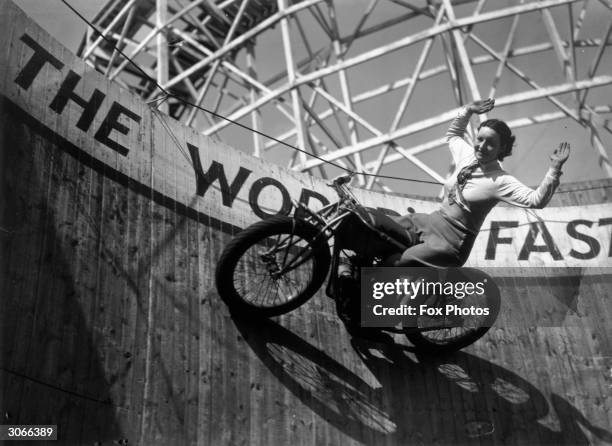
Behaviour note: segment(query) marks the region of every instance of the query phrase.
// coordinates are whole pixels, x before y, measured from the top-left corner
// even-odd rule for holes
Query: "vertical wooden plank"
[[[130,399],[126,402],[129,410],[127,420],[124,425],[129,434],[128,438],[136,442],[144,441],[141,428],[144,422],[146,398],[145,392],[146,386],[147,361],[150,305],[152,300],[150,287],[152,251],[151,247],[152,231],[152,209],[151,194],[139,191],[138,184],[148,187],[152,185],[151,172],[152,145],[151,140],[151,113],[141,106],[142,125],[136,137],[142,144],[135,143],[130,147],[137,161],[130,166],[131,170],[129,184],[130,189],[127,213],[128,223],[127,270],[131,273],[126,286],[132,296],[131,301],[126,309],[129,322],[129,335],[132,339],[130,348],[124,354],[126,366],[130,366],[131,373],[126,377]]]
[[[187,257],[188,285],[191,292],[187,304],[188,317],[187,336],[189,340],[189,346],[187,368],[188,372],[187,387],[187,409],[185,425],[187,430],[187,443],[191,445],[198,445],[198,407],[200,403],[198,390],[200,377],[199,372],[200,357],[199,353],[200,337],[200,308],[203,295],[198,273],[199,269],[199,261],[198,250],[199,246],[198,233],[198,220],[189,220],[188,225]]]
[[[158,258],[160,276],[154,276],[156,292],[159,300],[158,315],[159,324],[155,329],[159,337],[158,354],[156,367],[157,380],[155,384],[157,388],[157,397],[160,404],[156,407],[155,417],[157,421],[155,425],[157,442],[166,437],[180,442],[179,423],[177,401],[174,393],[176,386],[175,362],[177,358],[176,346],[177,342],[175,327],[176,320],[178,316],[176,311],[177,289],[177,276],[175,259],[177,248],[178,217],[172,206],[160,206],[158,209],[162,217],[158,222],[160,231],[159,236],[155,243],[159,254]],[[160,189],[162,193],[172,199],[176,199],[176,190],[175,186],[176,176],[174,161],[164,165],[165,171]],[[167,157],[169,148],[172,143],[169,135],[165,130],[159,129],[155,134],[155,138],[159,138],[155,153],[159,157]],[[154,169],[163,167],[154,161]]]
[[[29,264],[24,263],[19,266],[22,283],[22,288],[16,291],[24,316],[15,333],[12,361],[9,365],[12,369],[21,373],[26,373],[28,351],[30,345],[36,307],[36,281],[31,278],[38,276],[40,272],[39,264],[41,247],[45,239],[44,223],[47,210],[43,199],[45,188],[51,174],[51,170],[48,166],[49,162],[49,154],[44,149],[44,145],[30,132],[28,127],[16,117],[17,131],[15,140],[8,140],[13,143],[16,151],[12,151],[10,145],[2,150],[11,150],[15,157],[15,162],[23,161],[32,163],[30,174],[31,182],[22,189],[20,177],[15,176],[16,186],[19,187],[20,199],[24,202],[30,202],[33,209],[29,209],[25,217],[28,221],[32,222],[30,227],[26,226],[27,230],[31,231],[31,239],[29,244],[23,239],[16,239],[24,244],[18,248],[14,255],[18,255],[23,248],[23,257]],[[17,64],[25,57],[18,51],[14,51],[11,62]],[[25,143],[35,150],[25,150],[22,156],[18,149]],[[16,27],[25,27],[25,20],[21,19],[16,23]]]
[[[151,264],[151,276],[150,291],[151,305],[148,325],[147,366],[147,371],[145,379],[145,423],[143,435],[143,442],[158,442],[168,433],[169,423],[163,423],[162,420],[170,420],[172,416],[168,409],[169,404],[167,366],[163,360],[164,355],[168,350],[168,330],[170,314],[168,304],[170,300],[166,294],[166,283],[171,263],[168,252],[170,248],[165,244],[172,220],[168,221],[168,210],[157,203],[152,203]],[[152,168],[157,171],[156,159],[162,151],[165,140],[165,135],[159,131],[157,122],[153,119],[152,126],[153,143]],[[167,185],[154,175],[152,179],[153,187],[164,195],[167,191]]]
[[[143,420],[144,387],[146,352],[146,341],[148,328],[149,296],[150,265],[151,253],[150,245],[151,233],[151,218],[149,198],[130,193],[132,199],[128,209],[131,224],[129,228],[131,241],[128,247],[128,270],[132,272],[133,299],[129,309],[129,318],[133,325],[131,333],[133,339],[127,362],[132,364],[131,381],[128,385],[131,390],[131,396],[128,407],[130,416],[129,421],[131,436],[134,440],[141,440],[139,428]],[[142,166],[138,166],[138,178],[145,184],[151,183],[147,172]]]
[[[9,337],[4,335],[1,342],[3,363],[7,372],[3,377],[3,382],[6,410],[13,421],[17,420],[22,400],[20,396],[24,383],[23,379],[17,377],[14,373],[24,373],[27,362],[28,336],[31,331],[35,302],[32,277],[38,273],[37,264],[43,233],[40,228],[44,213],[42,205],[40,186],[49,174],[49,169],[42,169],[45,157],[45,153],[39,140],[31,134],[25,124],[17,119],[12,109],[7,106],[2,108],[2,175],[2,242],[3,274],[2,299],[4,333],[11,333]],[[21,145],[27,146],[31,150],[21,150]],[[14,26],[18,27],[23,23],[17,22]],[[21,181],[24,178],[30,178],[28,182]]]
[[[76,231],[76,226],[79,201],[76,190],[79,162],[73,157],[60,151],[55,145],[52,149],[64,165],[58,182],[54,185],[60,192],[58,204],[49,203],[58,211],[55,217],[55,235],[57,250],[53,257],[55,279],[58,283],[57,297],[52,305],[62,310],[49,320],[52,330],[57,333],[57,346],[52,353],[57,357],[57,369],[53,374],[62,388],[73,391],[78,388],[75,384],[75,357],[81,352],[89,349],[90,345],[87,341],[89,337],[87,331],[83,325],[83,311],[78,300],[75,280],[77,263],[75,258],[78,252],[73,237]],[[62,425],[64,438],[81,440],[81,414],[75,410],[81,402],[73,399],[65,410],[59,412],[58,425]],[[65,121],[65,128],[70,125]],[[78,341],[84,341],[85,346]],[[62,124],[58,120],[58,127]]]
[[[221,227],[216,227],[211,217],[204,217],[204,220],[198,220],[198,272],[201,290],[201,298],[199,308],[200,333],[199,352],[199,373],[198,443],[215,444],[216,438],[213,433],[219,425],[218,420],[219,414],[215,407],[215,403],[223,396],[218,394],[218,389],[215,385],[219,369],[217,356],[219,328],[217,322],[221,302],[216,293],[212,291],[213,283],[213,266],[225,242],[229,237],[221,231]]]

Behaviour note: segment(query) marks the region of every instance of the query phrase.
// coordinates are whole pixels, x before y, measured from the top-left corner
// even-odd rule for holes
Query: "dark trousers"
[[[436,211],[430,214],[415,213],[397,217],[396,221],[408,231],[415,243],[401,254],[393,257],[391,261],[386,263],[396,266],[427,266],[450,267],[462,266],[466,262],[475,240],[475,236],[454,222],[441,211]]]

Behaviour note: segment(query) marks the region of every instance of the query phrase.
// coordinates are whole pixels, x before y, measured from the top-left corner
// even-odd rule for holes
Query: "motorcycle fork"
[[[277,246],[273,249],[285,248],[283,263],[283,268],[276,272],[277,275],[281,275],[300,266],[313,257],[317,246],[320,243],[324,243],[323,239],[330,239],[322,228],[320,230],[319,234],[310,242],[305,246],[298,249],[297,253],[290,259],[288,263],[285,263],[293,242],[291,241],[295,235],[294,232],[282,240],[282,244],[287,243],[287,246]],[[294,222],[294,229],[295,227],[295,220]]]

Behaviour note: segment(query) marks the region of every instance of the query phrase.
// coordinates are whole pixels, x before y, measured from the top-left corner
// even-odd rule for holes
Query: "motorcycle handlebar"
[[[346,184],[350,183],[350,182],[355,174],[351,172],[345,175],[342,175],[336,178],[332,181],[332,184],[337,186]]]

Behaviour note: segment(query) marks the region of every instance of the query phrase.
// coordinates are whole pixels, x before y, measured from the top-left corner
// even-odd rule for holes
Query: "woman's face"
[[[497,160],[501,149],[500,144],[500,137],[496,131],[489,127],[484,126],[479,129],[474,146],[475,156],[479,163],[484,164]]]

